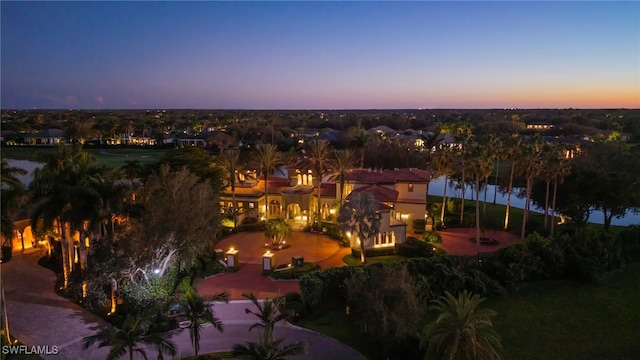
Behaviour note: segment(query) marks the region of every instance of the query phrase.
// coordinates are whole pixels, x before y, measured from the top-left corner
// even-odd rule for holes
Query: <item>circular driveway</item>
[[[275,265],[290,263],[292,256],[303,255],[305,262],[310,262],[317,263],[330,257],[340,250],[338,242],[323,235],[299,231],[292,231],[285,239],[286,243],[289,247],[277,251],[269,250],[275,255]],[[239,251],[238,255],[240,264],[262,264],[262,256],[268,250],[265,246],[269,241],[263,232],[241,232],[227,237],[218,243],[216,247],[226,251],[233,247]]]

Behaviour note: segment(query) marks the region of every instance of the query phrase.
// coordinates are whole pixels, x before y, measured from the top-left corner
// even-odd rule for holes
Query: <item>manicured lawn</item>
[[[336,308],[336,306],[325,304],[323,307],[314,309],[311,315],[301,320],[298,325],[318,332],[329,336],[350,346],[362,354],[367,358],[374,358],[371,347],[369,345],[365,336],[360,331],[350,316],[346,314],[346,309],[342,307]]]
[[[484,302],[482,306],[494,309],[498,314],[494,319],[495,328],[501,336],[504,349],[503,359],[526,360],[569,359],[635,359],[640,352],[638,337],[640,333],[640,264],[634,264],[610,274],[599,284],[589,284],[570,281],[550,281],[531,284],[511,294]],[[345,314],[344,309],[326,305],[313,311],[311,315],[301,321],[300,325],[338,339],[359,351],[368,358],[373,358],[366,341],[350,317]]]
[[[402,256],[396,255],[388,255],[384,256],[371,256],[367,258],[367,264],[397,262],[406,258]],[[347,255],[342,258],[343,262],[349,266],[357,266],[362,265],[359,258],[355,258],[351,255]]]
[[[494,319],[495,328],[502,338],[505,350],[503,359],[577,359],[627,359],[638,358],[640,351],[640,264],[635,264],[611,274],[599,284],[585,284],[568,281],[554,281],[531,284],[513,294],[486,302],[485,306],[492,308],[498,312],[498,316]]]
[[[83,149],[95,157],[98,164],[104,164],[110,167],[119,167],[125,164],[126,160],[137,160],[142,164],[148,164],[156,162],[163,156],[166,151],[165,149],[141,148],[113,148],[97,149],[88,147]],[[53,147],[33,147],[11,146],[6,146],[1,149],[2,158],[11,158],[25,160],[35,160],[39,152],[49,152],[53,151]]]

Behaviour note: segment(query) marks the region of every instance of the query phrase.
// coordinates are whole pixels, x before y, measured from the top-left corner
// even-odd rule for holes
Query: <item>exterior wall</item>
[[[379,233],[371,239],[359,239],[364,241],[365,249],[378,248],[392,247],[396,244],[404,243],[406,240],[406,224],[395,221],[390,218],[390,211],[383,211],[381,214],[381,223]],[[358,249],[360,248],[356,234],[347,233],[349,238],[351,247]]]
[[[409,200],[412,202],[417,201],[421,201],[424,205],[426,190],[426,183],[422,183],[412,182],[414,183],[406,182],[397,182],[394,188],[398,193],[398,202],[401,202],[403,200]],[[413,185],[413,191],[410,193],[409,189],[410,184]]]
[[[421,204],[407,203],[403,203],[397,202],[395,205],[395,218],[404,222],[410,224],[413,219],[424,219],[425,207],[424,202]]]

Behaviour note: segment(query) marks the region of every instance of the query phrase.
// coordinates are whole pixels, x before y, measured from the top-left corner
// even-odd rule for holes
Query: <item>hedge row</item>
[[[437,256],[425,258],[414,258],[395,263],[372,264],[361,267],[333,268],[308,274],[300,278],[301,293],[305,303],[312,305],[322,301],[345,301],[344,280],[360,271],[365,275],[374,267],[392,267],[405,265],[415,279],[421,295],[426,301],[436,298],[446,291],[456,293],[465,289],[485,297],[500,295],[504,293],[506,288],[515,288],[525,283],[539,280],[568,278],[580,281],[595,281],[605,273],[623,266],[624,262],[622,241],[604,232],[587,229],[576,236],[563,235],[553,239],[544,238],[535,233],[529,236],[523,243],[504,248],[495,253],[479,257]],[[627,236],[630,248],[639,243],[634,236]],[[411,239],[408,245],[415,246],[416,240]]]

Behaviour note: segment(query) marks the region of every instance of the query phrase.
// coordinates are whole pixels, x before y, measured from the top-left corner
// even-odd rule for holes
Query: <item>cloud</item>
[[[78,100],[77,96],[73,95],[68,95],[64,97],[62,97],[50,94],[46,94],[41,96],[43,97],[43,98],[56,105],[60,105],[71,106],[76,105],[78,104]]]
[[[102,105],[104,104],[104,98],[101,96],[98,96],[94,97],[94,100],[97,104]]]

